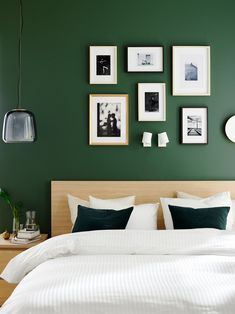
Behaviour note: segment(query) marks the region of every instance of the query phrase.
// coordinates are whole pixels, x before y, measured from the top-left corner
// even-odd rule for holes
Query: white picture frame
[[[89,80],[90,84],[117,84],[117,47],[115,46],[90,46],[90,76]]]
[[[208,108],[206,107],[182,107],[181,110],[181,144],[208,144]]]
[[[210,46],[173,46],[172,49],[172,92],[173,96],[210,96],[211,94],[210,53]]]
[[[138,121],[166,121],[166,84],[164,83],[138,83]]]
[[[127,47],[127,71],[130,72],[163,72],[164,70],[164,47],[162,46],[144,46],[146,47],[140,46],[136,46],[134,47]]]
[[[89,121],[90,125],[89,144],[92,145],[128,145],[128,94],[90,94],[89,101],[90,110],[89,111],[90,118]]]

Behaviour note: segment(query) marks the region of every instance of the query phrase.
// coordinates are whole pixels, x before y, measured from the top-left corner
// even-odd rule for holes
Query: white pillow
[[[235,229],[235,200],[233,199],[230,201],[232,202],[232,206],[233,218],[233,225],[232,229]]]
[[[157,212],[159,205],[160,204],[142,204],[138,205],[135,205],[133,209],[132,213],[127,224],[126,229],[150,230],[156,230],[157,228]]]
[[[171,214],[168,205],[172,205],[185,207],[200,208],[216,207],[223,206],[229,206],[230,210],[227,219],[227,223],[226,227],[227,231],[232,229],[233,221],[233,216],[231,208],[231,202],[230,193],[228,192],[223,192],[207,198],[200,199],[172,198],[160,198],[161,202],[163,211],[163,213],[165,224],[166,229],[174,229]]]
[[[90,207],[92,208],[99,209],[114,209],[116,210],[125,209],[134,205],[135,201],[135,196],[130,196],[121,198],[111,199],[101,199],[91,196],[89,196]]]
[[[68,199],[68,203],[70,211],[71,219],[73,225],[75,223],[78,211],[78,205],[84,206],[86,207],[90,207],[90,205],[88,201],[81,199],[77,197],[73,196],[69,194],[67,194]]]
[[[230,226],[230,222],[232,226],[232,229],[235,229],[235,220],[234,222],[235,216],[235,200],[231,200],[231,203],[232,211],[229,212],[227,220],[231,219],[233,220],[232,223],[229,220],[229,224]],[[202,198],[198,196],[190,194],[185,192],[177,191],[177,198],[192,199],[194,199],[201,200]],[[219,195],[222,193],[218,193],[213,196]],[[230,197],[230,193],[228,192],[226,193],[229,193],[229,197]],[[211,197],[213,197],[212,195]],[[227,223],[228,225],[228,222]]]

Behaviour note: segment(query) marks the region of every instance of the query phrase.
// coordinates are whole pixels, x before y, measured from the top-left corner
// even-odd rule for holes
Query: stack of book
[[[11,242],[15,244],[26,244],[34,242],[39,240],[40,238],[40,230],[33,231],[29,231],[25,229],[21,229],[23,230],[19,230],[17,234],[14,238],[11,239]]]

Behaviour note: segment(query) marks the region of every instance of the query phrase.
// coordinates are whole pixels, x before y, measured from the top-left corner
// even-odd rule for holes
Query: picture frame
[[[89,122],[90,126],[89,133],[89,145],[128,145],[128,94],[90,94],[89,99]]]
[[[117,46],[90,46],[90,78],[89,80],[90,84],[117,84]]]
[[[181,107],[181,144],[208,144],[208,108],[203,106],[201,107]]]
[[[138,121],[166,121],[166,84],[164,83],[138,83]]]
[[[172,46],[172,92],[173,96],[210,96],[211,94],[210,53],[210,46]]]
[[[128,46],[127,49],[127,72],[163,72],[164,70],[164,47],[162,46]]]

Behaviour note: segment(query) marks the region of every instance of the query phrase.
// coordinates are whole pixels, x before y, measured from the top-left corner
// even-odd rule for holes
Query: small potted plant
[[[7,191],[4,190],[0,188],[0,196],[9,206],[12,212],[13,217],[13,221],[12,232],[16,234],[19,229],[19,216],[20,210],[22,207],[22,202],[18,202],[14,203],[11,198]]]

